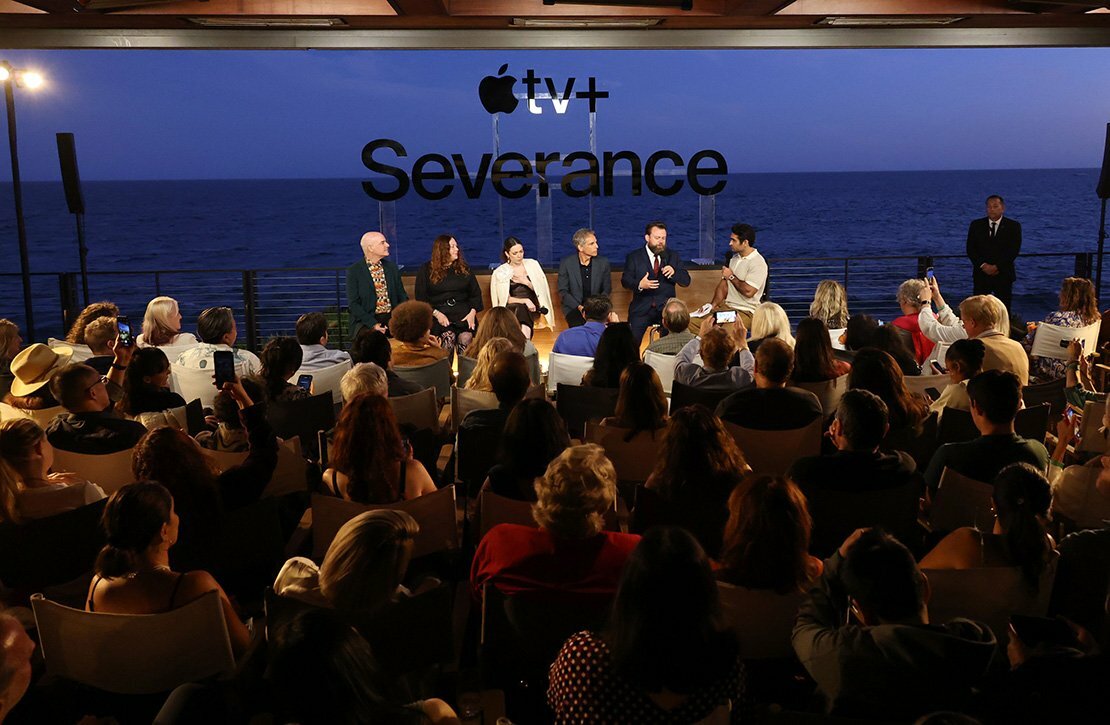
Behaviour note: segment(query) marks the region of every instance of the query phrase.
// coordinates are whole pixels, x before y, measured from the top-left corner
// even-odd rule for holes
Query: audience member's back
[[[816,396],[811,392],[786,386],[793,368],[793,350],[788,344],[776,338],[766,338],[755,353],[755,371],[756,387],[734,393],[719,403],[715,413],[723,419],[744,428],[763,430],[790,430],[804,427],[822,415],[822,408]]]
[[[468,414],[460,424],[460,429],[471,431],[502,431],[511,410],[523,398],[531,383],[527,362],[524,356],[517,352],[508,351],[499,354],[495,359],[490,371],[489,377],[492,390],[498,400],[499,408],[475,410]]]

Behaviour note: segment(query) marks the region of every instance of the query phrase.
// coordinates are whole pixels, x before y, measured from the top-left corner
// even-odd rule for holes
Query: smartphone
[[[714,312],[715,323],[719,325],[729,323],[735,323],[737,316],[736,311],[730,310],[725,310],[721,311]]]
[[[224,382],[233,382],[236,378],[234,358],[234,352],[222,350],[217,350],[213,353],[215,377],[215,387],[222,389]]]
[[[935,373],[943,375],[948,374],[947,368],[937,360],[931,361],[931,366]]]
[[[926,279],[930,281],[934,279],[934,267],[927,267],[925,275]]]
[[[1074,424],[1077,416],[1075,411],[1069,408],[1066,408],[1064,414],[1069,423]]]
[[[310,391],[313,378],[312,374],[303,374],[298,377],[297,386],[307,391]]]
[[[937,401],[940,397],[940,392],[935,388],[930,387],[925,389],[925,393],[929,396],[932,401]]]
[[[132,334],[129,319],[125,316],[117,316],[116,321],[118,333],[119,344],[125,347],[130,347],[134,345],[134,338]]]
[[[1018,637],[1026,646],[1033,647],[1040,645],[1072,646],[1077,644],[1077,637],[1075,632],[1063,619],[1020,615],[1015,614],[1010,617],[1010,626]]]
[[[1073,341],[1078,341],[1080,344],[1081,350],[1085,348],[1085,338],[1077,338],[1074,340],[1062,340],[1059,342],[1059,346],[1064,349],[1068,348]]]

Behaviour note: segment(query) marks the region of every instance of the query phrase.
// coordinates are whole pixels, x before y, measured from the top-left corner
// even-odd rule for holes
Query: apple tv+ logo
[[[389,162],[409,156],[405,146],[393,139],[378,138],[364,145],[361,162],[371,172],[392,178],[392,183],[379,178],[361,182],[366,194],[377,201],[396,201],[414,189],[419,196],[431,201],[447,198],[454,190],[457,182],[469,199],[479,198],[488,180],[496,193],[505,198],[520,199],[536,191],[540,197],[549,197],[551,184],[557,184],[566,197],[614,196],[614,178],[619,175],[630,177],[632,196],[641,196],[644,184],[650,193],[661,196],[676,195],[686,184],[698,195],[709,196],[722,192],[727,182],[728,164],[721,153],[707,148],[693,153],[687,162],[676,151],[664,149],[651,153],[644,161],[632,150],[606,151],[599,156],[586,150],[567,153],[538,151],[530,155],[514,152],[483,155],[469,166],[462,153],[420,155],[413,163],[410,172]],[[558,89],[555,78],[537,77],[531,68],[520,81],[525,85],[528,113],[542,115],[540,100],[549,100],[556,114],[565,113],[572,99],[588,100],[589,112],[595,112],[598,99],[609,98],[609,92],[598,90],[595,76],[588,77],[588,90],[573,91],[577,79],[569,76]],[[518,78],[507,74],[508,64],[501,65],[496,75],[484,76],[477,87],[481,105],[489,114],[513,114],[521,100],[513,93]],[[536,92],[541,83],[548,93]],[[617,168],[619,164],[627,164],[627,170]],[[669,164],[671,168],[662,170],[661,164]],[[382,159],[387,152],[395,158]]]

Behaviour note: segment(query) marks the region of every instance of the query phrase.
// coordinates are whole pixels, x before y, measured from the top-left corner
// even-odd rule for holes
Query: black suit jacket
[[[594,257],[590,265],[590,291],[583,290],[578,253],[565,256],[561,261],[558,273],[558,289],[560,296],[560,302],[565,315],[568,315],[580,305],[586,297],[600,294],[611,295],[611,267],[607,258],[600,255]]]
[[[994,240],[990,239],[988,217],[976,219],[969,226],[966,250],[973,267],[973,278],[976,283],[984,282],[991,279],[1011,282],[1016,278],[1014,262],[1020,251],[1022,238],[1020,222],[1003,216],[1000,220]],[[981,270],[980,266],[985,263],[996,265],[999,269],[999,275],[993,278]]]
[[[646,249],[642,246],[627,255],[621,280],[622,286],[632,291],[633,298],[629,308],[629,318],[652,307],[654,301],[656,307],[662,308],[668,298],[674,297],[676,285],[686,287],[691,283],[690,274],[684,267],[677,253],[668,248],[660,256],[660,268],[670,265],[676,272],[670,279],[660,274],[657,278],[649,273],[653,271]],[[638,284],[645,274],[649,274],[649,279],[659,279],[659,287],[653,290],[638,290]]]

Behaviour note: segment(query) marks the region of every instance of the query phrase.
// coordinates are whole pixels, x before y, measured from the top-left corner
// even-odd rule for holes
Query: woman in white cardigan
[[[524,247],[519,239],[509,235],[504,242],[502,256],[504,263],[493,271],[490,286],[491,299],[494,306],[504,306],[513,311],[519,320],[526,335],[531,339],[534,325],[534,315],[543,315],[549,328],[554,329],[553,305],[546,276],[536,259],[524,259]]]

